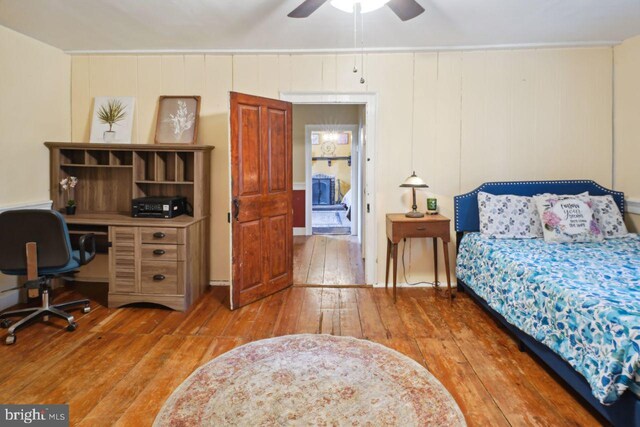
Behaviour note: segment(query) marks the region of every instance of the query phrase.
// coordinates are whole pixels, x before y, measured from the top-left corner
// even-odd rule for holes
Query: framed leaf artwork
[[[195,144],[197,141],[197,136],[201,96],[160,96],[156,126],[155,143],[188,144]]]

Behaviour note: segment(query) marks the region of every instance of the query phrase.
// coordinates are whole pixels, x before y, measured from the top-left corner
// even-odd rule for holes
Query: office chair
[[[37,271],[37,278],[29,277],[24,286],[28,289],[38,289],[41,295],[42,306],[0,313],[0,326],[9,330],[6,339],[6,345],[15,343],[17,330],[42,317],[46,321],[50,314],[64,319],[68,322],[67,331],[74,331],[77,326],[73,316],[62,310],[76,306],[83,306],[83,312],[88,313],[90,308],[88,299],[53,305],[49,305],[49,294],[51,290],[51,280],[59,275],[77,270],[80,266],[89,263],[95,256],[95,236],[90,233],[79,237],[79,251],[73,251],[66,222],[60,213],[52,210],[26,210],[7,211],[0,214],[0,272],[9,275],[26,275],[30,272]],[[12,325],[9,317],[27,316]]]

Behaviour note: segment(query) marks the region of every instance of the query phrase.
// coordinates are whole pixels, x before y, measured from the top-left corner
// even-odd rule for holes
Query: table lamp
[[[406,217],[413,218],[419,218],[424,217],[423,213],[417,211],[416,194],[416,188],[428,188],[428,185],[420,178],[416,174],[414,170],[412,175],[407,178],[399,187],[407,187],[412,188],[413,200],[412,211],[405,214]]]

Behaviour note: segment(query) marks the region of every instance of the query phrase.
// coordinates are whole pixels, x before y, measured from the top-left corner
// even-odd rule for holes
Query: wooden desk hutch
[[[73,193],[78,207],[76,215],[65,215],[71,235],[94,232],[98,241],[98,256],[75,276],[77,281],[109,282],[108,305],[113,308],[136,302],[156,303],[181,311],[186,310],[204,290],[208,284],[210,192],[210,162],[212,146],[196,145],[97,144],[45,142],[50,151],[50,193],[54,209],[64,212],[67,197],[59,184],[64,177],[75,176],[80,179]],[[193,216],[182,215],[172,219],[131,218],[131,202],[133,198],[148,196],[177,196],[185,196],[192,207]]]

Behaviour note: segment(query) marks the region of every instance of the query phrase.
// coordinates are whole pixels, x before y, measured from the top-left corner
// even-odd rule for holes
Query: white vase
[[[110,131],[106,130],[108,131],[104,131],[103,136],[104,142],[111,142],[115,141],[115,137],[116,133],[115,131]]]

